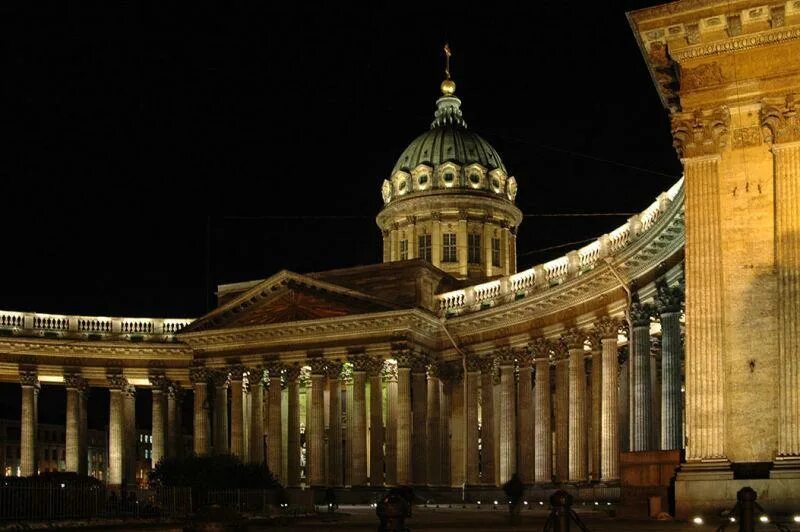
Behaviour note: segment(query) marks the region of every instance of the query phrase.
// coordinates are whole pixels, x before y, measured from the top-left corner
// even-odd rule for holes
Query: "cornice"
[[[406,310],[383,312],[296,322],[242,327],[215,331],[211,330],[182,335],[181,339],[193,349],[204,351],[224,350],[249,346],[255,343],[266,348],[271,344],[284,344],[288,341],[296,345],[306,340],[322,341],[331,340],[356,340],[362,344],[366,336],[388,337],[410,330],[426,339],[429,344],[435,344],[441,325],[435,317],[417,309]]]
[[[672,59],[679,62],[697,58],[735,52],[788,41],[800,38],[800,27],[782,27],[751,34],[747,34],[714,42],[698,44],[680,48],[670,52]]]

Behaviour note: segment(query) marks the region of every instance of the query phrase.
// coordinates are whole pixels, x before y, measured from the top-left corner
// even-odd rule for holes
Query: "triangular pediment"
[[[183,330],[182,333],[245,327],[331,318],[391,310],[395,310],[399,307],[393,303],[382,300],[357,291],[287,271],[283,271],[258,284],[232,300],[197,320]]]

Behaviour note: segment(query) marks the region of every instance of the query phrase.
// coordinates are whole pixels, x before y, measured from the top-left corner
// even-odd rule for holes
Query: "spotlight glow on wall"
[[[701,525],[705,522],[704,521],[701,516],[697,516],[692,519],[692,522],[697,525]]]

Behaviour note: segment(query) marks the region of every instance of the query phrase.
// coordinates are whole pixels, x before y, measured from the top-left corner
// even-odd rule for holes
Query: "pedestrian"
[[[510,520],[513,524],[519,522],[520,518],[521,503],[524,492],[524,486],[517,473],[514,473],[510,479],[503,485],[503,489],[507,497],[509,506]]]

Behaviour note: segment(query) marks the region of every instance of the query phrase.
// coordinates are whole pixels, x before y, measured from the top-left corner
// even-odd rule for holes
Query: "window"
[[[474,264],[480,264],[481,261],[480,256],[480,235],[476,234],[468,234],[468,262]]]
[[[400,260],[406,260],[409,258],[408,255],[408,240],[405,239],[400,241]]]
[[[500,267],[500,238],[492,238],[492,266]]]
[[[442,235],[443,240],[442,257],[442,262],[448,263],[449,262],[458,262],[456,242],[456,233],[446,233]]]
[[[420,235],[418,238],[418,254],[419,258],[423,259],[429,262],[433,261],[432,260],[432,252],[431,235]]]

